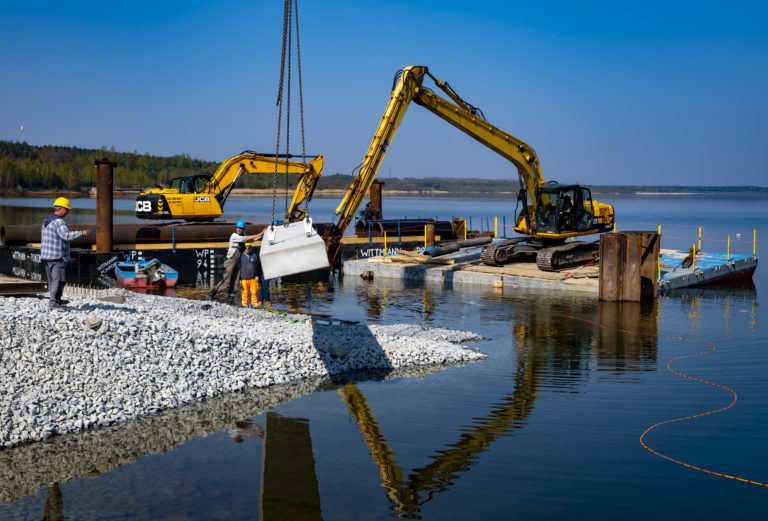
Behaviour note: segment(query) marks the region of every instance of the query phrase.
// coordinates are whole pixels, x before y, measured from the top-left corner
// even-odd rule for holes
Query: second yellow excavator
[[[335,264],[340,252],[340,237],[353,219],[367,193],[391,142],[411,101],[422,106],[508,160],[517,168],[521,188],[517,198],[524,205],[516,217],[514,230],[523,236],[487,245],[482,254],[483,262],[490,265],[498,265],[534,257],[540,270],[551,271],[570,267],[597,258],[597,242],[565,242],[569,238],[605,232],[613,229],[614,213],[612,206],[592,200],[590,189],[579,185],[565,185],[544,181],[538,157],[531,146],[487,122],[481,110],[463,100],[447,83],[434,77],[425,66],[410,66],[396,74],[389,102],[364,159],[348,191],[336,211],[339,219],[335,226],[325,230],[331,264]],[[444,99],[422,84],[426,75],[451,99]]]
[[[136,197],[135,216],[142,219],[183,219],[189,221],[210,221],[223,215],[223,207],[236,181],[241,175],[254,174],[275,174],[276,164],[278,173],[300,174],[286,220],[297,221],[305,218],[306,210],[300,207],[304,202],[310,200],[318,181],[322,174],[323,156],[306,156],[312,159],[310,162],[294,161],[284,155],[257,154],[251,151],[245,151],[240,154],[224,161],[213,175],[200,174],[171,179],[169,188],[154,189],[143,192]]]

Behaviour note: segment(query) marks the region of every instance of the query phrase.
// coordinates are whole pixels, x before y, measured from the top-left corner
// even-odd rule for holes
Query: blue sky
[[[588,184],[768,185],[768,1],[641,2],[392,1],[303,1],[299,2],[307,153],[326,155],[325,173],[349,173],[362,159],[386,105],[395,71],[409,65],[427,65],[435,76],[450,83],[463,98],[482,109],[490,122],[535,147],[547,179]],[[21,140],[21,125],[27,143],[101,147],[159,155],[183,154],[219,162],[246,149],[274,152],[277,115],[275,100],[278,82],[282,24],[282,1],[152,2],[50,2],[0,2],[0,41],[3,51],[0,91],[0,140]],[[419,106],[411,106],[380,170],[379,178],[436,176],[517,177],[513,166]],[[299,133],[291,133],[292,152],[300,152]],[[298,97],[292,111],[298,116]]]

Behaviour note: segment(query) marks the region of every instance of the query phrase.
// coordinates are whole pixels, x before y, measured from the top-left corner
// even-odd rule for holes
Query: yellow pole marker
[[[496,215],[494,218],[494,238],[498,237],[498,231],[497,233],[498,223],[498,218]]]
[[[731,238],[731,234],[728,234],[727,247],[727,260],[729,263],[730,259],[730,252]]]
[[[613,233],[617,232],[616,231],[616,223],[614,220],[613,227]]]
[[[756,227],[753,231],[753,255],[756,255]]]
[[[464,220],[464,238],[466,241],[467,237],[467,222],[468,221]]]
[[[387,243],[387,233],[385,230],[384,235],[384,256],[388,256]]]
[[[424,247],[426,250],[427,246],[427,227],[425,224],[424,229]]]
[[[658,225],[657,231],[658,235],[661,235],[661,225]]]
[[[658,254],[656,259],[657,261],[657,276],[659,281],[661,280],[660,261],[660,256],[662,255]]]
[[[702,228],[700,225],[698,228],[698,250],[701,251],[701,242],[702,232]]]

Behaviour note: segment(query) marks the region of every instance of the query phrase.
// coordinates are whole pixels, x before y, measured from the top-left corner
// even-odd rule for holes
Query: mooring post
[[[658,279],[660,244],[660,235],[652,232],[622,232],[613,234],[602,234],[600,238],[599,260],[599,300],[604,301],[623,301],[638,302],[650,298],[656,298],[658,289],[657,283]]]
[[[425,226],[425,247],[435,247],[435,222],[430,219]]]
[[[379,217],[381,219],[383,219],[382,197],[382,187],[385,183],[384,181],[374,180],[371,185],[369,191],[369,197],[371,205],[378,211]]]
[[[113,244],[112,242],[113,220],[113,170],[117,163],[105,158],[93,160],[97,170],[97,215],[96,238],[96,253],[111,253]]]

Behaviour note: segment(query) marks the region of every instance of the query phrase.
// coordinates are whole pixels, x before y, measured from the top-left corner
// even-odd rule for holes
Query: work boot
[[[260,308],[262,307],[262,303],[260,301],[256,301],[256,302],[252,304],[254,305],[251,307],[256,308]]]
[[[69,304],[70,302],[69,300],[61,299],[63,300],[58,300],[57,303],[58,304],[62,306],[65,306]]]
[[[272,306],[271,301],[265,301],[264,304],[265,308],[270,309],[272,309]]]

